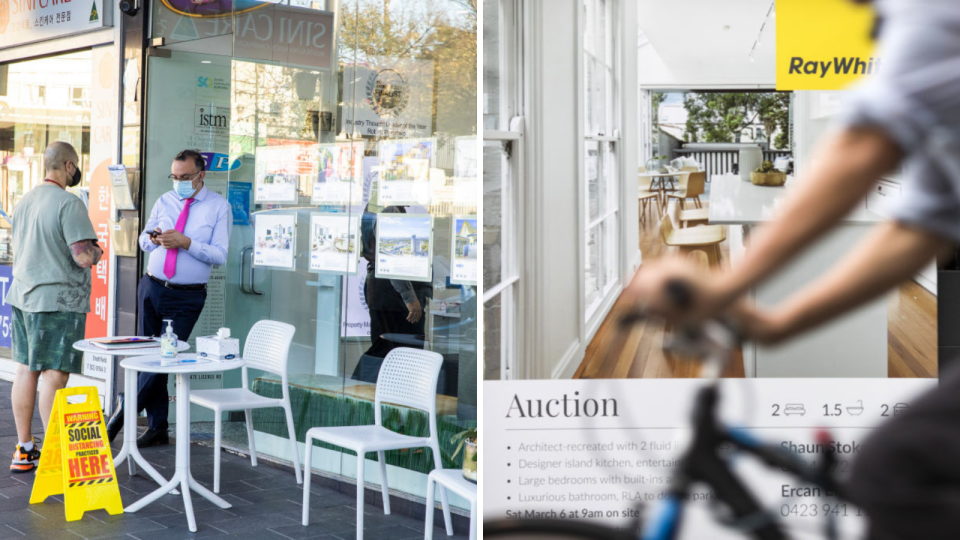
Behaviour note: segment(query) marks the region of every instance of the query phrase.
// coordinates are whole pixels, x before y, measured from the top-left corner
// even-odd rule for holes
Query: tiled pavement
[[[257,468],[251,467],[248,459],[223,452],[221,464],[221,496],[234,506],[225,510],[196,495],[192,498],[198,531],[191,534],[187,528],[182,496],[167,495],[137,513],[112,516],[101,510],[87,512],[80,521],[66,522],[62,497],[52,497],[42,504],[28,504],[34,474],[8,474],[5,460],[0,464],[0,525],[0,539],[27,537],[37,539],[116,538],[147,540],[151,539],[206,538],[295,539],[306,538],[352,540],[355,536],[355,494],[332,489],[336,483],[313,475],[310,522],[306,528],[300,524],[303,490],[297,484],[291,468],[275,466],[261,460]],[[399,540],[424,538],[423,508],[392,497],[393,514],[387,516],[375,504],[380,498],[380,492],[368,489],[365,510],[365,540]],[[10,400],[11,383],[0,380],[0,449],[7,460],[12,454],[17,440]],[[124,462],[118,468],[118,480],[124,505],[129,505],[156,488],[157,484],[142,474],[131,477]],[[191,466],[194,477],[208,488],[212,488],[212,449],[194,444],[191,449]],[[171,478],[174,467],[175,447],[171,438],[171,445],[145,449],[141,453],[165,478]],[[43,437],[39,415],[34,414],[34,436]],[[467,538],[463,536],[447,537],[442,527],[434,527],[434,538]],[[465,519],[457,515],[457,531],[465,534]],[[114,455],[119,451],[119,444],[114,444]]]

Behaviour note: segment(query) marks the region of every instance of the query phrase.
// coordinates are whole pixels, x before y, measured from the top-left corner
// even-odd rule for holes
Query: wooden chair
[[[696,208],[692,209],[679,211],[679,220],[681,227],[686,228],[708,224],[709,210],[708,208]]]
[[[682,209],[686,199],[694,199],[698,209],[701,208],[700,196],[705,192],[706,172],[689,172],[685,186],[681,186],[676,193],[667,194],[669,198],[678,198]]]
[[[652,189],[652,179],[648,177],[640,177],[638,184],[638,199],[640,207],[640,223],[645,223],[647,211],[650,209],[651,205],[656,204],[657,216],[662,215],[662,210],[659,193]]]
[[[679,219],[677,205],[670,205],[667,212],[661,220],[660,227],[661,238],[664,244],[678,248],[681,254],[688,256],[694,251],[702,251],[706,254],[711,267],[718,267],[720,260],[720,245],[725,239],[725,227],[716,225],[709,225],[676,230],[674,223]]]

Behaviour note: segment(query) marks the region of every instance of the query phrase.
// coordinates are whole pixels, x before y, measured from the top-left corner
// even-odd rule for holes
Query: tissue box
[[[230,359],[239,356],[239,340],[235,338],[221,338],[217,335],[197,337],[196,341],[197,353],[199,357],[219,360]]]

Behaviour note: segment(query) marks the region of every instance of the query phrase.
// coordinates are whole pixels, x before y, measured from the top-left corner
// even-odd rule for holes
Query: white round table
[[[137,463],[158,484],[163,485],[167,482],[139,452],[136,444],[137,432],[136,428],[137,408],[137,371],[126,370],[124,381],[124,415],[123,444],[121,449],[114,459],[114,467],[118,466],[128,457],[132,458],[128,462],[128,473],[135,476]],[[159,346],[136,348],[102,349],[93,344],[90,339],[83,339],[72,344],[74,349],[84,352],[115,357],[134,357],[159,354]],[[182,352],[188,350],[190,346],[187,342],[180,340],[178,344],[178,350]],[[115,336],[108,339],[129,339],[133,338],[152,339],[139,336]]]
[[[218,361],[205,358],[198,358],[194,353],[178,355],[179,362],[169,365],[163,365],[163,358],[158,354],[127,358],[119,364],[129,372],[147,372],[173,374],[177,375],[176,470],[172,479],[153,492],[126,508],[125,512],[134,513],[155,501],[178,486],[182,490],[189,531],[197,532],[190,491],[191,489],[221,508],[231,508],[230,504],[197,482],[190,473],[190,375],[198,373],[220,372],[236,369],[245,365],[245,361],[239,357],[228,360]]]

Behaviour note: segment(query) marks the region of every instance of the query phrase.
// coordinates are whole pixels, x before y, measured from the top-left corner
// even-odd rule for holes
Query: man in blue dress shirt
[[[204,187],[205,163],[199,152],[185,149],[174,158],[169,178],[173,183],[173,190],[163,194],[154,205],[144,231],[139,238],[140,247],[150,255],[147,274],[142,277],[138,287],[138,334],[142,336],[160,336],[164,331],[163,319],[172,319],[174,332],[180,340],[188,340],[205,303],[207,283],[212,267],[226,264],[232,215],[230,205],[224,197]],[[169,400],[166,374],[140,373],[138,383],[138,409],[148,411],[148,430],[136,441],[139,447],[167,444]],[[108,426],[108,435],[111,442],[122,427],[122,407],[118,407]]]

